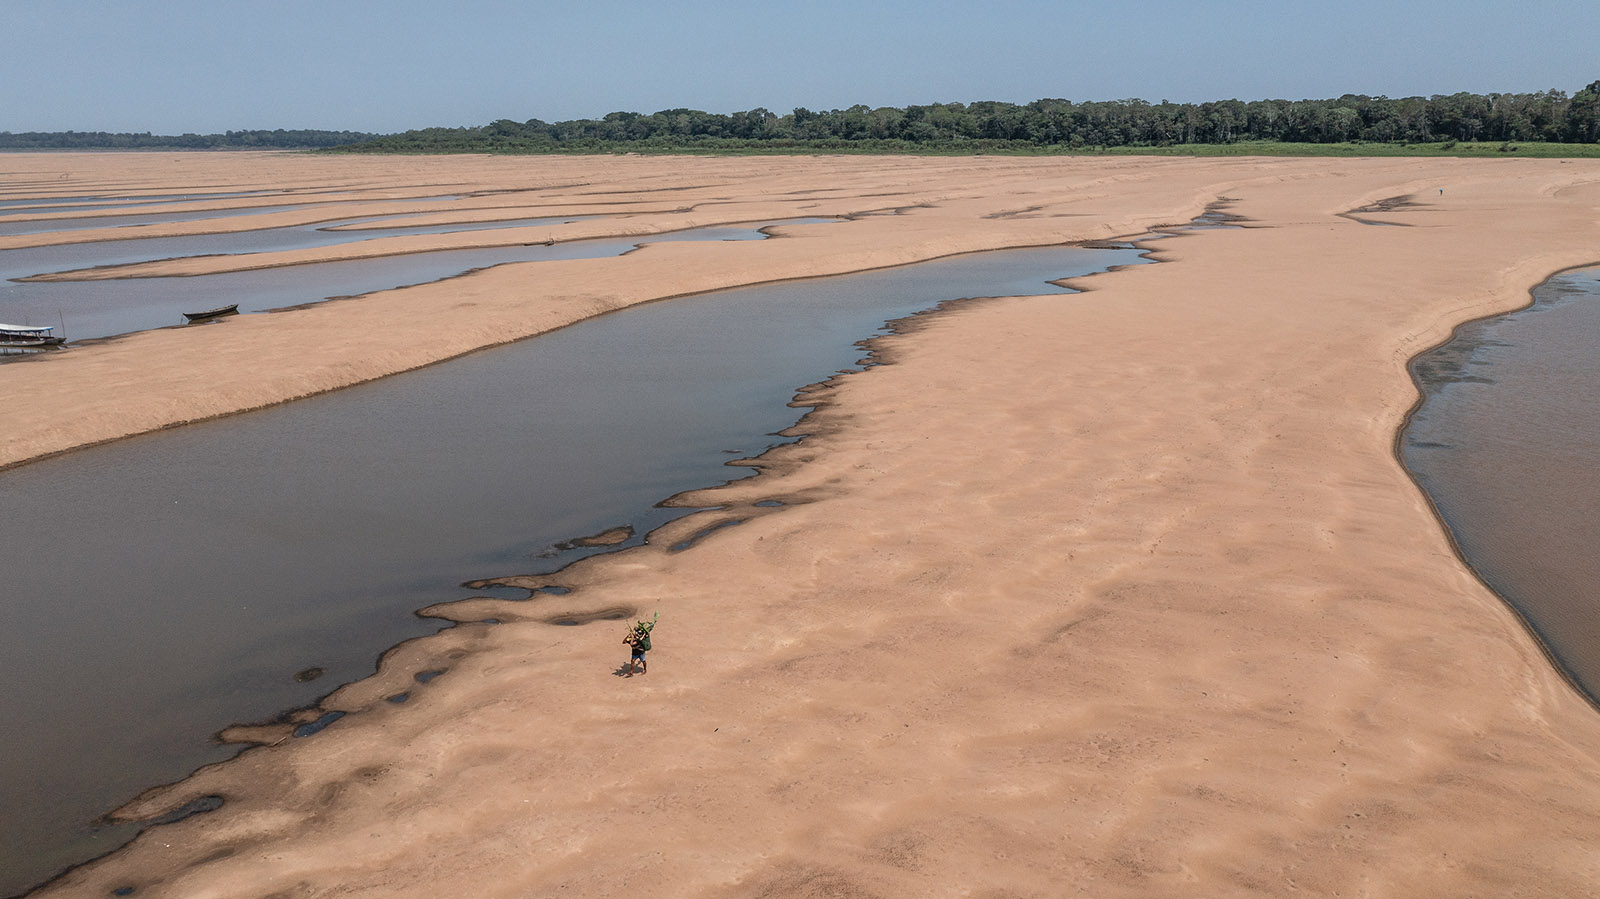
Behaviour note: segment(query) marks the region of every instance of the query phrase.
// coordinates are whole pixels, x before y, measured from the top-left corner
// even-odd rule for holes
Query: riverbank
[[[352,895],[673,895],[1236,894],[1586,894],[1597,882],[1590,842],[1600,805],[1600,717],[1564,684],[1506,608],[1467,572],[1393,454],[1394,435],[1415,397],[1404,363],[1463,320],[1516,306],[1547,273],[1591,260],[1600,223],[1600,171],[1584,162],[899,160],[869,177],[855,160],[744,160],[752,193],[769,177],[878,179],[929,211],[867,218],[751,245],[654,248],[620,259],[489,270],[431,294],[431,314],[461,312],[489,338],[705,283],[768,280],[1018,242],[1108,237],[1191,216],[1219,195],[1250,225],[1160,241],[1161,264],[1088,279],[1085,297],[960,305],[877,343],[886,364],[809,392],[808,439],[764,458],[765,476],[693,497],[737,510],[768,499],[788,503],[673,553],[670,547],[736,511],[685,518],[642,549],[583,563],[556,578],[572,593],[456,607],[462,619],[500,618],[399,647],[376,678],[337,693],[325,707],[352,713],[312,739],[251,752],[129,810],[156,812],[206,794],[225,797],[222,809],[150,833],[113,858],[72,873],[42,895],[104,894],[129,885],[145,896]],[[427,320],[429,290],[412,289],[211,330],[270,387],[234,379],[233,408],[286,398],[282,384],[350,382],[427,355],[399,345]],[[7,441],[9,459],[204,406],[191,394],[176,408],[154,381],[215,364],[211,354],[151,357],[163,331],[0,373],[27,403],[59,361],[68,432]],[[622,680],[616,624],[550,625],[608,609],[663,613],[649,675]],[[136,381],[106,406],[86,373],[113,362]],[[1412,227],[1366,226],[1338,214],[1404,194],[1420,204],[1362,216]],[[333,354],[302,321],[364,325]],[[607,160],[700,174],[726,160]],[[309,337],[304,357],[273,348],[289,330]]]
[[[870,269],[976,250],[1098,239],[1189,219],[1203,210],[1218,171],[1187,161],[1068,164],[1046,185],[1034,187],[1041,165],[1027,161],[543,159],[463,157],[444,160],[341,159],[265,154],[62,155],[18,156],[40,171],[19,173],[39,179],[76,164],[60,190],[93,193],[97,180],[170,193],[174,177],[250,190],[278,179],[296,195],[317,196],[337,185],[357,182],[373,194],[396,192],[405,181],[450,193],[432,213],[403,223],[506,218],[479,208],[485,195],[536,192],[514,215],[534,215],[554,207],[572,213],[574,198],[627,215],[643,241],[652,228],[851,214],[859,217],[841,224],[783,227],[754,254],[724,245],[657,245],[616,260],[577,260],[492,268],[465,278],[390,291],[361,302],[326,303],[273,316],[245,316],[215,328],[143,332],[7,369],[0,378],[16,405],[0,439],[0,467],[63,450],[302,397],[418,367],[641,302],[737,285]],[[408,253],[454,247],[471,238],[449,234],[399,238]],[[175,261],[161,273],[190,275],[238,263],[226,256]],[[302,253],[302,261],[358,258],[372,248],[357,244]],[[253,223],[231,216],[210,224],[181,222],[182,233],[247,228]],[[583,234],[619,233],[613,225],[590,221],[570,226]],[[697,217],[676,209],[698,205],[716,208]],[[679,206],[652,212],[664,196]]]
[[[84,825],[143,790],[237,753],[207,739],[235,722],[281,722],[276,726],[229,729],[229,737],[272,744],[323,713],[280,714],[313,705],[337,687],[367,676],[384,650],[444,625],[412,614],[420,608],[475,595],[462,581],[556,570],[593,552],[591,534],[636,545],[658,526],[693,510],[658,506],[667,497],[751,473],[724,462],[768,450],[804,411],[787,406],[796,388],[857,364],[860,339],[943,298],[993,293],[1068,293],[1048,281],[1138,262],[1138,251],[1057,247],[974,254],[885,270],[732,289],[624,310],[527,341],[343,391],[39,461],[0,476],[0,507],[28,510],[27,527],[6,532],[7,551],[30,566],[8,578],[10,627],[0,633],[0,655],[13,664],[12,692],[0,694],[0,758],[0,805],[18,810],[0,823],[0,897],[119,845]],[[69,612],[115,583],[116,600],[86,617]]]
[[[1530,307],[1459,326],[1450,341],[1412,361],[1411,370],[1425,397],[1401,434],[1401,456],[1446,523],[1458,548],[1485,582],[1518,609],[1579,687],[1594,700],[1600,696],[1600,609],[1595,606],[1592,585],[1600,584],[1600,555],[1592,543],[1591,510],[1600,507],[1600,443],[1589,438],[1600,426],[1594,417],[1595,341],[1600,329],[1600,268],[1588,267],[1558,274],[1534,288]]]

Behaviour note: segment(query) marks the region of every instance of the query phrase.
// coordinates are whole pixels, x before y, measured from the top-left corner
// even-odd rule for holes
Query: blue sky
[[[1456,92],[1575,90],[1600,77],[1600,4],[1597,0],[1268,2],[1264,0],[1152,0],[1142,4],[992,0],[986,3],[813,0],[661,0],[657,2],[502,0],[0,0],[0,20],[9,36],[0,50],[0,130],[206,132],[253,128],[324,128],[389,132],[425,126],[479,125],[499,118],[556,120],[679,107],[728,112],[762,106],[778,111],[974,100],[1238,99],[1331,97],[1350,92],[1399,96]]]

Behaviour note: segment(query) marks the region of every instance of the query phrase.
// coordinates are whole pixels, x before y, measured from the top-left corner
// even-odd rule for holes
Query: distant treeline
[[[93,149],[328,149],[345,152],[579,152],[682,149],[774,151],[789,149],[931,152],[1019,151],[1051,152],[1080,149],[1257,143],[1306,144],[1417,144],[1451,142],[1600,143],[1600,80],[1569,96],[1559,90],[1521,94],[1458,94],[1393,99],[1349,94],[1332,100],[1227,100],[1202,103],[1151,103],[1138,99],[1076,103],[1060,99],[1043,99],[1021,105],[995,101],[872,108],[862,105],[820,112],[800,107],[783,116],[762,108],[726,114],[679,108],[652,113],[612,112],[602,118],[557,122],[500,120],[480,127],[430,128],[388,135],[343,131],[257,130],[171,136],[104,132],[0,133],[0,150]]]
[[[66,132],[0,132],[0,149],[20,150],[94,149],[320,149],[372,140],[381,135],[349,131],[293,130],[276,129],[271,131],[261,130],[230,131],[220,134],[155,135],[150,133]]]
[[[873,108],[861,105],[822,112],[798,108],[783,116],[762,108],[728,114],[673,108],[650,114],[616,111],[601,118],[558,122],[500,120],[481,127],[427,128],[373,139],[337,149],[353,152],[577,152],[635,147],[644,150],[662,148],[751,149],[793,147],[826,148],[989,149],[1151,147],[1264,141],[1327,144],[1351,142],[1404,143],[1506,141],[1600,143],[1600,80],[1570,97],[1559,91],[1525,94],[1458,94],[1394,99],[1350,94],[1331,100],[1216,101],[1197,104],[1130,100],[1079,103],[1048,98],[1021,105],[995,101]]]

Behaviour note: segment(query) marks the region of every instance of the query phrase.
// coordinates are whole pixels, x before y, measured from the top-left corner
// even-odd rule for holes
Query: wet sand
[[[25,519],[0,520],[0,545],[30,564],[12,575],[0,653],[13,667],[12,691],[0,694],[0,805],[17,811],[0,819],[0,897],[127,842],[137,831],[90,831],[86,823],[147,788],[239,752],[207,740],[234,722],[266,722],[372,673],[379,654],[401,641],[439,630],[443,622],[415,617],[415,609],[479,593],[461,581],[556,570],[611,543],[633,540],[694,509],[658,506],[661,499],[752,473],[724,461],[757,455],[785,440],[770,435],[794,424],[805,411],[787,407],[796,387],[858,364],[859,340],[944,298],[999,292],[1071,294],[1046,282],[1139,262],[1138,251],[1055,247],[972,254],[884,270],[731,289],[623,310],[526,341],[318,397],[53,457],[0,475],[0,508],[28,510]],[[276,743],[296,728],[286,723],[229,732]]]
[[[238,191],[271,176],[311,184],[310,170],[506,185],[521,177],[613,183],[621,198],[681,187],[782,217],[915,207],[750,244],[655,246],[619,259],[500,267],[457,280],[190,332],[150,332],[0,371],[7,402],[0,456],[6,462],[380,376],[631,303],[720,286],[879,266],[973,249],[1114,237],[1189,218],[1221,196],[1251,227],[1192,233],[1157,245],[1167,263],[1091,278],[1080,302],[1027,299],[955,306],[876,343],[885,364],[808,392],[807,440],[767,455],[764,476],[688,499],[730,507],[677,521],[643,548],[583,562],[554,579],[572,591],[519,602],[480,598],[440,612],[501,625],[466,625],[392,651],[378,677],[340,690],[323,708],[350,713],[313,738],[251,752],[125,810],[153,815],[203,796],[223,796],[221,809],[149,832],[120,854],[73,872],[41,895],[241,896],[808,895],[1583,895],[1600,883],[1600,716],[1556,674],[1516,618],[1466,570],[1394,454],[1396,432],[1416,396],[1404,364],[1464,320],[1523,305],[1533,284],[1600,251],[1600,164],[1549,160],[477,159],[341,160],[183,156]],[[617,610],[661,615],[649,675],[624,680]],[[152,156],[7,156],[8,165],[78,166],[160,187]],[[1416,203],[1360,216],[1411,227],[1374,227],[1339,215],[1400,195]]]

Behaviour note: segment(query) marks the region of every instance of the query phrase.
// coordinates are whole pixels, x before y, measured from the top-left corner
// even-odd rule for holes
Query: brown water
[[[670,495],[748,474],[724,464],[788,441],[771,435],[793,424],[799,413],[786,405],[797,388],[858,364],[861,341],[889,320],[959,297],[1068,292],[1046,282],[1137,262],[1137,251],[1055,248],[974,254],[874,272],[730,290],[637,307],[449,363],[270,409],[109,444],[0,472],[0,541],[8,565],[0,655],[7,660],[8,689],[0,692],[0,809],[0,896],[126,842],[133,827],[93,827],[93,819],[142,790],[237,752],[209,738],[229,723],[267,719],[370,673],[383,649],[439,627],[412,610],[472,594],[457,586],[468,579],[552,570],[599,549],[558,549],[575,537],[629,524],[639,536],[686,511],[655,506]],[[314,666],[327,673],[307,684],[293,675]]]
[[[1424,390],[1424,402],[1402,436],[1402,457],[1434,502],[1469,563],[1483,580],[1523,616],[1569,675],[1591,697],[1600,696],[1600,450],[1600,267],[1560,274],[1535,289],[1532,307],[1463,326],[1453,340],[1414,361],[1413,370]]]

